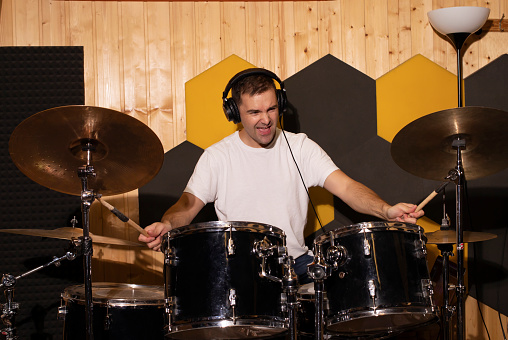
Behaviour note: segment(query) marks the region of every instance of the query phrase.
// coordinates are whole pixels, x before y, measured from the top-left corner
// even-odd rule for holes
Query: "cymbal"
[[[508,140],[505,136],[508,123],[508,113],[498,109],[479,107],[460,107],[436,112],[422,117],[412,122],[399,131],[392,141],[391,148],[392,158],[399,167],[421,178],[433,180],[442,180],[447,176],[449,171],[455,168],[457,163],[457,150],[451,143],[459,137],[466,141],[466,148],[462,152],[462,156],[465,178],[469,180],[484,177],[498,172],[508,167]]]
[[[439,230],[434,232],[426,233],[427,241],[428,244],[456,244],[456,230]],[[496,238],[497,236],[496,234],[480,232],[463,231],[463,243],[467,243],[478,242],[484,241]]]
[[[0,232],[32,236],[38,236],[42,237],[58,239],[69,240],[83,236],[83,229],[80,228],[64,227],[51,230],[37,229],[6,229],[0,230]],[[93,243],[113,245],[128,246],[134,246],[136,247],[143,246],[143,244],[126,240],[109,237],[90,234]]]
[[[103,195],[121,194],[138,188],[149,182],[159,171],[162,166],[164,155],[162,144],[156,134],[147,126],[137,119],[117,111],[98,107],[77,105],[58,107],[39,112],[22,121],[14,130],[9,141],[9,152],[14,163],[25,175],[37,183],[56,191],[73,195],[81,195],[82,185],[77,170],[87,164],[87,151],[82,150],[85,145],[92,145],[91,158],[88,164],[93,166],[96,177],[88,176],[88,188]]]

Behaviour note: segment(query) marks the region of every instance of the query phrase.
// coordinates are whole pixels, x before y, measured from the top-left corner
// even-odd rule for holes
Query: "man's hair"
[[[266,75],[262,74],[254,74],[241,79],[234,83],[231,90],[231,95],[237,106],[241,106],[241,95],[245,94],[254,95],[258,94],[263,93],[271,89],[277,90],[275,84],[272,78]]]

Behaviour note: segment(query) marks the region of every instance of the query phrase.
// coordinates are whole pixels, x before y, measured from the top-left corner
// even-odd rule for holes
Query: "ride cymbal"
[[[508,140],[506,136],[508,121],[508,113],[498,109],[479,107],[461,107],[432,113],[413,121],[398,132],[391,143],[391,155],[397,165],[408,172],[422,178],[441,181],[447,176],[449,171],[455,168],[457,163],[457,149],[451,144],[459,138],[464,141],[466,145],[462,152],[462,158],[465,178],[469,180],[484,177],[498,172],[508,167]]]
[[[51,230],[37,229],[6,229],[0,230],[0,232],[8,233],[31,236],[38,236],[42,237],[58,239],[69,240],[83,236],[83,229],[80,228],[64,227]],[[110,245],[129,246],[136,246],[134,247],[144,246],[144,244],[139,243],[110,237],[95,235],[90,232],[90,237],[92,238],[92,242],[95,243]]]
[[[456,244],[456,230],[438,230],[438,231],[427,233],[425,234],[427,238],[427,244]],[[497,236],[496,234],[481,232],[463,231],[463,243],[467,243],[478,242],[484,241],[496,238]]]
[[[137,119],[117,111],[104,108],[78,105],[58,107],[39,112],[26,119],[17,126],[10,137],[9,146],[10,156],[17,167],[28,177],[37,183],[56,191],[73,195],[81,195],[82,185],[77,170],[87,164],[93,166],[95,177],[88,176],[88,188],[103,195],[121,194],[138,188],[150,181],[159,171],[163,163],[164,153],[162,145],[158,137],[150,128]]]

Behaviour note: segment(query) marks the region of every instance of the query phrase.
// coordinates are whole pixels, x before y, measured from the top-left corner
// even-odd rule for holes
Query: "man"
[[[301,283],[309,282],[306,272],[307,266],[313,259],[305,245],[303,231],[306,221],[308,202],[307,186],[321,186],[342,200],[356,211],[386,220],[416,223],[416,219],[423,215],[423,210],[415,213],[416,205],[401,203],[391,206],[366,186],[352,179],[339,169],[322,149],[305,135],[285,132],[277,127],[278,118],[285,108],[286,100],[283,84],[275,74],[263,69],[249,69],[236,74],[227,85],[223,97],[224,109],[227,119],[236,123],[242,122],[243,128],[206,149],[201,157],[187,186],[179,200],[165,213],[160,222],[152,224],[145,229],[151,237],[139,236],[139,240],[146,243],[152,249],[159,250],[162,236],[172,229],[190,224],[199,211],[209,202],[213,202],[219,221],[245,221],[269,224],[282,229],[286,235],[289,255],[295,259],[295,271]],[[281,90],[277,89],[274,80],[280,84]],[[226,98],[231,88],[232,98]]]

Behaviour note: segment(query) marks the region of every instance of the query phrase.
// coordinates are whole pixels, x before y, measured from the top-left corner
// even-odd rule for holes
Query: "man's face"
[[[241,122],[244,128],[239,132],[241,140],[247,145],[256,148],[266,147],[271,143],[275,135],[278,117],[279,115],[277,98],[274,89],[270,89],[265,92],[253,95],[245,94],[241,96],[242,101],[238,108],[240,113]]]

